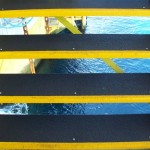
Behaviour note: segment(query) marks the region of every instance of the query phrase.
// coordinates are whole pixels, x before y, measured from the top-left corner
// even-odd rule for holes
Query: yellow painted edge
[[[123,96],[119,95],[117,96],[0,96],[0,103],[73,103],[71,104],[80,103],[150,103],[150,95],[131,95],[133,96],[127,95]]]
[[[43,59],[41,58],[50,59],[65,59],[90,58],[150,58],[150,51],[140,50],[128,50],[122,51],[108,50],[100,51],[94,50],[82,51],[78,50],[80,51],[58,51],[54,50],[48,51],[42,50],[44,51],[1,51],[0,54],[0,59],[21,59],[26,58],[24,59],[32,58]]]
[[[26,149],[30,150],[34,149],[41,150],[75,150],[79,149],[86,150],[90,150],[107,149],[141,149],[150,148],[150,142],[114,142],[98,143],[100,142],[92,143],[46,143],[40,142],[42,143],[33,142],[35,143],[27,142],[0,142],[0,149],[2,150],[6,149],[13,150],[22,150]]]
[[[0,18],[5,18],[22,17],[35,17],[52,16],[71,16],[150,16],[150,9],[114,9],[94,9],[75,9],[71,8],[73,9],[39,9],[21,10],[1,10],[0,13]]]

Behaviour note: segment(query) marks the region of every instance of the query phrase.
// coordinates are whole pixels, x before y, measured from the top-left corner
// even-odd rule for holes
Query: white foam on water
[[[0,110],[0,114],[11,114],[14,115],[12,114],[19,115],[24,115],[28,114],[28,108],[27,104],[23,104],[17,103],[18,104],[13,104],[1,106]]]

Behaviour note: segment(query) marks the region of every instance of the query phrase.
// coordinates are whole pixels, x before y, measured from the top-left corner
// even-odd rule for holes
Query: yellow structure
[[[69,143],[65,142],[61,143],[53,142],[15,142],[0,142],[0,149],[4,150],[8,149],[21,150],[19,149],[46,150],[75,150],[83,149],[81,150],[113,149],[150,149],[150,141],[146,141],[116,142],[88,142],[84,143],[74,141]],[[39,17],[48,16],[53,16],[58,17],[59,20],[66,23],[66,19],[65,21],[64,18],[60,18],[60,13],[62,17],[63,16],[69,16],[67,15],[74,16],[150,16],[150,9],[115,9],[117,8],[111,9],[92,9],[94,8],[88,9],[79,9],[73,8],[75,9],[47,9],[13,10],[1,10],[0,17],[28,17],[32,16],[34,17],[41,16]],[[99,96],[95,95],[95,96],[62,96],[5,96],[1,95],[0,98],[1,103],[17,103],[21,102],[32,103],[88,103],[98,103],[96,102],[103,103],[134,103],[132,102],[141,103],[145,103],[150,102],[150,95],[115,95],[107,96],[109,95]],[[125,52],[119,51],[104,51],[100,52],[96,51],[78,51],[80,52],[74,51],[43,51],[45,50],[36,53],[32,51],[28,52],[21,51],[17,52],[0,52],[0,57],[3,58],[51,58],[55,58],[59,59],[64,58],[103,58],[110,66],[114,66],[117,72],[122,73],[124,72],[118,68],[116,69],[117,66],[110,60],[105,58],[150,58],[150,52],[136,51]],[[65,24],[70,28],[73,33],[75,32],[79,34],[81,33],[69,24]],[[147,129],[150,123],[146,120],[144,123]],[[34,29],[28,33],[32,33],[36,30]],[[149,139],[150,137],[145,137],[142,139]],[[126,121],[125,124],[129,124]],[[53,136],[52,134],[47,136]],[[110,135],[104,135],[107,136],[112,136]],[[40,20],[38,24],[41,23]],[[36,26],[38,29],[38,25]]]
[[[0,53],[2,54],[0,57],[0,74],[5,73],[31,73],[29,63],[29,59],[27,58],[31,58],[27,56],[26,58],[17,57],[18,53],[17,55],[14,51],[13,55],[11,52],[10,56],[12,56],[11,58],[5,55],[8,55],[5,53]],[[49,33],[46,32],[46,26],[45,17],[35,17],[32,22],[27,25],[28,31],[28,32],[30,35],[35,34],[57,34],[65,29],[66,27],[61,23],[54,17],[49,18],[50,20],[50,24],[48,25],[49,29]],[[79,17],[66,17],[67,20],[74,26],[76,26],[75,21],[76,20],[83,20],[83,18]],[[43,57],[36,58],[38,57],[34,57],[34,55],[32,55],[33,57],[32,56],[33,60],[35,58],[35,62],[34,60],[35,67],[39,64],[40,60]],[[83,26],[82,24],[83,28],[85,26],[86,18],[84,18]],[[24,55],[23,53],[24,57],[26,55],[23,51]],[[11,59],[8,59],[9,58]]]
[[[12,18],[17,16],[18,17],[23,17],[21,16],[28,17],[38,17],[47,16],[51,17],[56,16],[90,16],[142,16],[150,16],[150,10],[148,9],[114,9],[116,8],[110,9],[92,9],[92,7],[89,11],[89,9],[40,9],[22,10],[3,10],[0,13],[0,18]]]

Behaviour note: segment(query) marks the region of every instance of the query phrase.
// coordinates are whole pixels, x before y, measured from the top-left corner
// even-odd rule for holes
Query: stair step
[[[127,34],[123,35],[117,34],[104,34],[100,35],[92,34],[84,34],[82,35],[31,35],[27,36],[21,35],[1,35],[0,38],[0,58],[26,58],[30,57],[35,58],[52,58],[50,59],[59,58],[149,58],[150,56],[150,35],[135,35]]]
[[[2,103],[25,103],[83,103],[115,103],[113,102],[122,103],[128,103],[139,102],[145,103],[150,102],[150,74],[51,74],[43,75],[45,74],[27,75],[0,75],[0,88],[1,92],[0,101]]]
[[[44,0],[46,1],[38,0],[32,0],[28,1],[20,0],[13,0],[13,2],[10,0],[0,0],[0,11],[1,9],[0,17],[9,17],[7,18],[16,17],[25,17],[52,16],[69,16],[67,15],[74,16],[150,16],[150,9],[149,11],[150,5],[150,1],[148,0],[128,0],[124,1],[118,0],[109,0],[109,2],[106,0],[70,0],[72,1],[66,0]]]
[[[149,140],[150,136],[150,115],[114,115],[80,116],[39,116],[24,116],[0,115],[0,148],[3,149],[38,149],[83,149],[110,148],[108,149],[119,148],[134,148],[138,149],[150,148],[150,144]]]

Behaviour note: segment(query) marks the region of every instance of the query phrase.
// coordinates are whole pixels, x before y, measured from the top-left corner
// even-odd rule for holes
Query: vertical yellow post
[[[86,16],[82,16],[82,29],[85,30],[87,21]]]
[[[31,73],[34,74],[36,73],[35,70],[34,60],[33,59],[29,59],[30,67]]]

